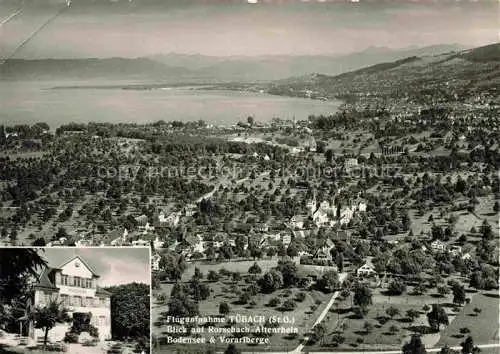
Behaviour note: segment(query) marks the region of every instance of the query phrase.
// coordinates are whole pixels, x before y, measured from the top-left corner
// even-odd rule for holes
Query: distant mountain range
[[[216,57],[199,55],[169,54],[133,59],[121,58],[89,59],[40,59],[34,60],[12,59],[5,61],[0,67],[0,80],[92,80],[96,79],[109,80],[113,79],[176,82],[256,82],[271,81],[314,73],[321,73],[327,75],[336,75],[380,63],[390,62],[408,57],[433,55],[461,51],[465,49],[457,44],[449,44],[417,48],[410,48],[398,50],[382,47],[371,47],[361,52],[338,56],[321,55],[309,56],[257,56],[235,57]]]
[[[330,75],[334,75],[354,70],[374,64],[391,61],[412,56],[432,55],[463,50],[464,48],[456,44],[449,45],[439,45],[420,48],[413,48],[398,50],[382,47],[371,47],[361,52],[338,56],[319,55],[309,56],[280,56],[214,57],[198,55],[166,54],[149,57],[149,59],[171,66],[179,66],[193,71],[202,78],[214,78],[224,81],[269,81],[316,72]]]
[[[364,95],[371,93],[395,97],[406,98],[408,92],[412,92],[413,97],[439,96],[446,100],[451,100],[487,92],[492,96],[499,97],[500,77],[500,43],[456,52],[433,55],[419,56],[413,56],[391,62],[381,63],[337,75],[328,75],[316,73],[278,80],[265,86],[254,87],[254,89],[263,89],[270,93],[288,96],[308,96],[313,92],[314,96],[328,98],[354,99],[358,93]]]
[[[5,80],[90,80],[135,79],[139,80],[148,79],[168,80],[168,79],[181,77],[190,71],[181,67],[172,67],[144,58],[133,59],[119,58],[107,58],[103,59],[89,58],[84,59],[37,59],[33,60],[15,59],[11,59],[4,62],[0,67],[0,79]]]

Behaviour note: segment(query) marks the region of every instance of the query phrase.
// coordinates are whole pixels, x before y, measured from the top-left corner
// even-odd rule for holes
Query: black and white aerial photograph
[[[42,248],[33,247],[29,248],[0,248],[0,331],[0,353],[28,353],[37,354],[53,352],[62,352],[78,354],[125,353],[149,353],[150,343],[150,251],[147,247],[137,248]]]
[[[500,3],[496,0],[0,0],[0,341],[0,353],[249,354],[360,354],[497,354],[500,349],[499,243],[500,161]],[[132,256],[133,250],[146,253],[148,272]]]

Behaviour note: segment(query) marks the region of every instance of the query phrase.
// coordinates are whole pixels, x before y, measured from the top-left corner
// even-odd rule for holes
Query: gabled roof
[[[67,261],[57,268],[55,269],[61,269],[67,264],[75,259],[79,259],[86,267],[92,274],[92,275],[96,277],[100,277],[93,269],[93,268],[89,266],[87,262],[79,256],[77,255]]]
[[[45,267],[42,271],[39,278],[37,283],[35,285],[34,283],[34,288],[38,288],[49,289],[56,291],[58,291],[58,289],[50,278],[50,274],[56,269]]]

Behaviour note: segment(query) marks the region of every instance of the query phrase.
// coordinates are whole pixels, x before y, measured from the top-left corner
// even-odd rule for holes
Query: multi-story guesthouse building
[[[64,307],[68,309],[70,317],[77,313],[91,313],[91,324],[98,329],[100,341],[111,338],[111,320],[110,293],[99,287],[99,280],[100,276],[94,272],[90,266],[79,256],[76,256],[56,268],[45,268],[42,272],[37,283],[35,283],[33,288],[34,292],[33,305],[36,307],[43,307],[53,300],[61,302]],[[64,324],[57,324],[54,328],[49,331],[49,340],[53,342],[62,340],[73,324],[71,322]],[[42,329],[34,329],[31,323],[29,336],[35,339],[43,337],[44,333]]]

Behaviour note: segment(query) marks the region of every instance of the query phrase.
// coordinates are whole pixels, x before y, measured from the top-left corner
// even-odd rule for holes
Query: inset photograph
[[[29,353],[38,354],[52,352],[60,352],[80,354],[107,353],[138,353],[145,354],[150,352],[150,291],[151,275],[150,248],[132,247],[130,248],[0,248],[0,353]]]

